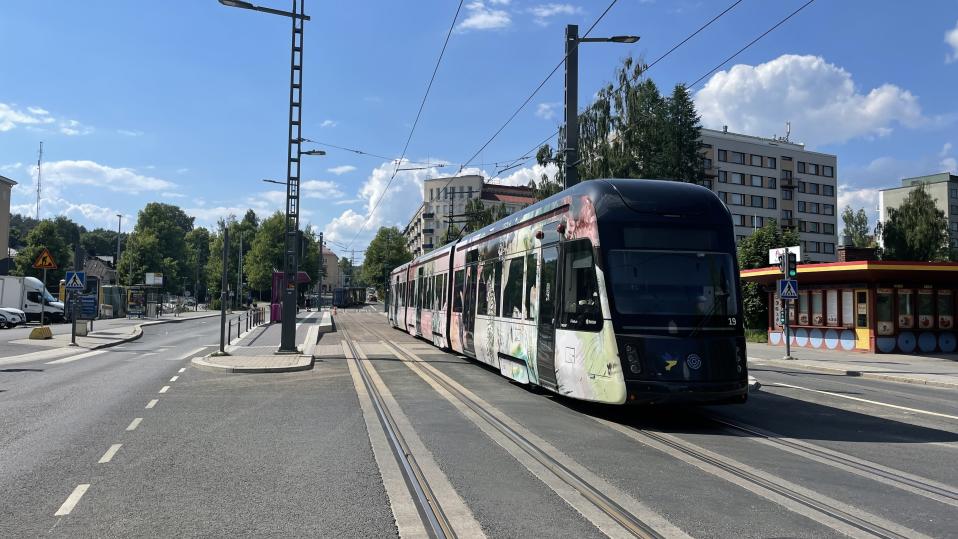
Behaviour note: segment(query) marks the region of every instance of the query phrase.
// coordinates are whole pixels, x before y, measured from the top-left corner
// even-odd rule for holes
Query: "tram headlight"
[[[626,358],[629,365],[629,370],[634,374],[640,374],[642,371],[641,363],[638,352],[634,346],[630,344],[625,345]]]
[[[736,369],[738,373],[742,373],[745,368],[747,359],[745,349],[744,343],[736,343],[735,349],[736,357]]]

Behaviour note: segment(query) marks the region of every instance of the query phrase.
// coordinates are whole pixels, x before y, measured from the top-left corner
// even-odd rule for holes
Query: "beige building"
[[[438,178],[423,181],[423,201],[404,230],[407,247],[414,256],[418,256],[444,244],[450,216],[452,213],[454,222],[461,222],[468,200],[479,199],[486,208],[502,204],[510,214],[535,202],[532,189],[522,186],[508,186],[486,183],[480,175],[467,175],[463,176]]]
[[[936,174],[902,179],[900,187],[879,190],[879,221],[884,222],[887,218],[889,208],[897,208],[902,204],[907,196],[918,184],[923,183],[930,196],[935,199],[937,208],[943,211],[948,221],[949,232],[951,233],[951,245],[953,249],[958,249],[958,176],[945,172]]]
[[[837,157],[833,155],[809,151],[801,144],[778,138],[765,138],[703,128],[701,139],[705,146],[704,153],[707,179],[703,183],[715,191],[726,204],[732,214],[737,242],[765,224],[770,219],[775,219],[780,227],[796,229],[800,235],[802,259],[814,262],[836,262],[837,228]]]
[[[6,273],[5,268],[12,268],[12,262],[9,251],[10,225],[10,218],[11,192],[13,187],[18,183],[6,177],[0,176],[0,274]]]
[[[339,264],[339,260],[336,254],[330,251],[328,245],[323,247],[323,260],[326,270],[326,275],[322,281],[323,292],[328,292],[337,287],[341,286],[341,280]],[[317,286],[319,284],[317,279]]]

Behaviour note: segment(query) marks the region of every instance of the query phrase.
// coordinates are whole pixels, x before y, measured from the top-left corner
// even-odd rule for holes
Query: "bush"
[[[762,329],[745,329],[745,337],[747,342],[763,343],[767,343],[767,331]]]

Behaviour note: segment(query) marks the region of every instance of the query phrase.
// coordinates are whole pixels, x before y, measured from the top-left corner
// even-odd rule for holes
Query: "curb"
[[[301,356],[308,357],[308,362],[296,365],[280,367],[242,367],[212,364],[204,360],[211,356],[207,355],[202,357],[192,358],[191,365],[201,370],[210,372],[244,374],[273,373],[295,372],[309,370],[313,368],[315,359],[311,356]]]
[[[911,377],[893,373],[873,373],[830,367],[794,363],[790,361],[755,358],[746,358],[749,362],[758,365],[780,366],[813,372],[819,372],[845,375],[845,376],[918,385],[924,385],[952,389],[958,389],[958,382],[950,382]]]

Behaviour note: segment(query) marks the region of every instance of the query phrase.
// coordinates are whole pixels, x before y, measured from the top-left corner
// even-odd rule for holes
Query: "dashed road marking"
[[[147,409],[151,409],[158,403],[158,399],[151,399],[145,407]]]
[[[920,409],[913,408],[876,401],[861,398],[827,391],[808,388],[779,382],[780,383],[769,384],[764,387],[783,387],[823,394],[831,396],[885,407],[944,418],[958,420],[958,416],[929,411]]]
[[[46,364],[62,364],[71,362],[102,354],[105,352],[101,350],[96,351],[92,351],[79,354],[56,360],[52,361],[46,362]]]
[[[166,393],[170,388],[170,386],[163,386],[159,391],[159,393]]]
[[[53,516],[62,516],[69,515],[75,507],[90,486],[90,484],[79,484],[68,497]]]
[[[99,460],[98,463],[102,464],[103,463],[109,463],[121,447],[123,444],[114,444],[110,446],[110,447]]]
[[[139,418],[139,417],[134,419],[126,429],[128,431],[132,431],[136,429],[142,421],[142,418]]]
[[[184,367],[185,368],[180,368],[178,372],[178,373],[182,373],[185,372],[186,368]]]
[[[208,346],[203,346],[191,351],[184,355],[176,359],[181,360],[183,360],[190,359],[196,355],[197,354],[205,350]]]
[[[171,377],[170,382],[174,382],[178,379],[178,375]]]

